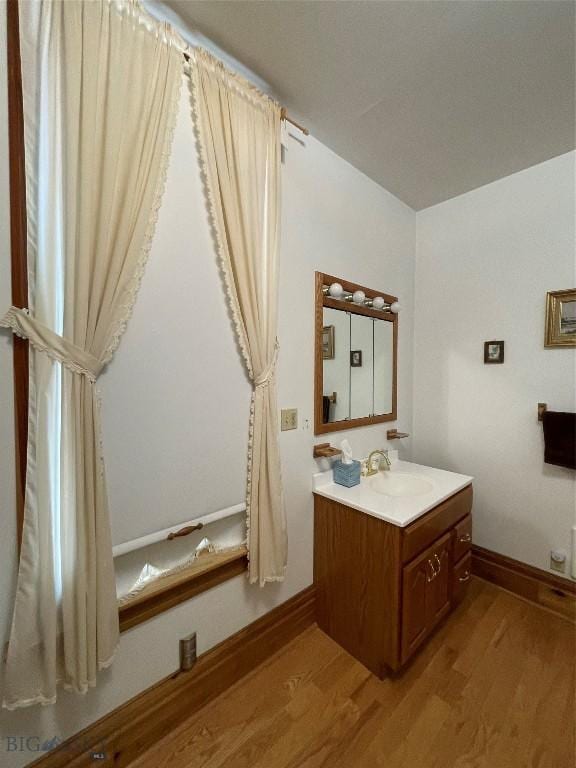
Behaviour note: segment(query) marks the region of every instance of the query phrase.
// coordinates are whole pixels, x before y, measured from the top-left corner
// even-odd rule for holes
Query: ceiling
[[[575,3],[562,0],[404,0],[400,2],[366,0],[327,2],[316,0],[247,1],[243,0],[170,0],[165,4],[178,14],[189,29],[203,34],[267,82],[278,99],[322,142],[417,211],[575,148]]]

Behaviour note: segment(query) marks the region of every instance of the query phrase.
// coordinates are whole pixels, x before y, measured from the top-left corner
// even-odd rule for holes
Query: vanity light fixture
[[[353,301],[353,294],[345,291],[340,283],[335,282],[328,286],[323,286],[323,295],[328,296],[334,299],[346,301],[350,302]]]
[[[364,306],[385,312],[396,314],[400,311],[400,306],[399,302],[387,303],[383,297],[377,296],[372,299],[366,297],[365,292],[357,289],[354,293],[346,292],[340,283],[335,282],[330,285],[324,285],[322,291],[324,296],[328,296],[331,298],[348,302],[352,302],[357,305]]]
[[[329,287],[325,287],[325,293],[329,295],[333,298],[338,299],[342,298],[344,292],[341,284],[337,283],[332,283]]]
[[[372,300],[367,300],[365,303],[366,306],[370,306],[375,309],[396,314],[400,311],[400,306],[399,302],[394,302],[391,304],[387,303],[382,297],[376,297]]]

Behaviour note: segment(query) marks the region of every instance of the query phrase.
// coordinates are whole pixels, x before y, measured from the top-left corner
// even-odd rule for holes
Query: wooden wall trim
[[[7,35],[7,74],[10,212],[11,261],[11,298],[13,306],[28,307],[27,226],[24,127],[19,27],[18,0],[8,0],[6,7]],[[28,380],[29,372],[28,341],[13,335],[13,360],[15,424],[16,493],[18,547],[20,547],[23,523],[27,457],[28,417]]]
[[[472,574],[495,584],[517,595],[576,623],[576,583],[473,544],[472,551]]]
[[[32,764],[36,768],[91,768],[95,765],[118,768],[126,767],[169,732],[272,655],[315,621],[315,588],[312,585],[199,657],[195,666],[188,672],[176,672],[71,738]],[[104,754],[103,759],[94,759],[94,753]]]
[[[215,586],[246,571],[247,567],[247,557],[245,549],[236,552],[226,553],[218,553],[214,556],[206,555],[202,560],[217,560],[193,573],[185,572],[177,577],[167,577],[164,581],[160,581],[155,588],[145,591],[134,599],[119,608],[120,632],[125,631],[152,618],[157,615]]]

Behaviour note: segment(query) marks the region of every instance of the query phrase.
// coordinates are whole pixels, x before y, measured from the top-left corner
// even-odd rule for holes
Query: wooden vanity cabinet
[[[317,619],[320,627],[379,677],[400,669],[412,656],[439,623],[462,597],[470,576],[472,486],[467,486],[404,529],[315,494],[314,579],[317,592]]]

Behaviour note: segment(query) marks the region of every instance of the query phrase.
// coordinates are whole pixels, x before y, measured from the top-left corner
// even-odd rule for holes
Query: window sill
[[[204,555],[189,568],[182,572],[159,580],[151,584],[129,602],[119,608],[120,632],[125,631],[219,584],[244,572],[247,567],[247,555],[245,547],[232,551]]]

